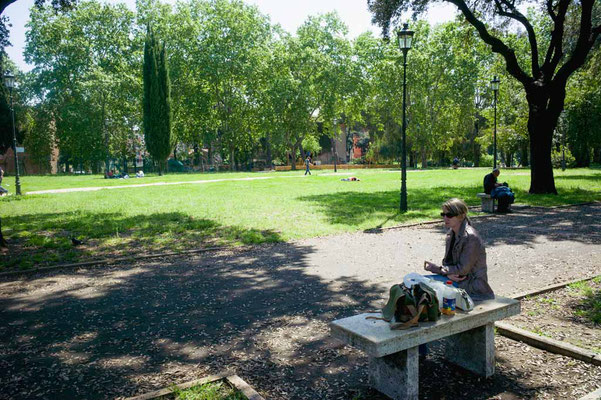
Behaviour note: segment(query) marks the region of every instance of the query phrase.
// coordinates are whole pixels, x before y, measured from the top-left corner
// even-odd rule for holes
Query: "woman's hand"
[[[468,276],[463,276],[454,274],[450,274],[446,276],[451,280],[455,282],[460,282],[466,279],[467,277]]]
[[[428,261],[424,261],[424,270],[432,272],[437,271],[441,268],[437,266],[437,265],[433,263]]]

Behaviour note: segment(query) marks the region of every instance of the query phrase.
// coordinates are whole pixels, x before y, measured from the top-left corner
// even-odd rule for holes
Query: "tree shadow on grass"
[[[555,175],[554,178],[556,182],[559,181],[563,181],[582,180],[589,181],[593,182],[598,185],[601,181],[601,171],[588,175]]]
[[[280,243],[261,247],[252,252],[213,253],[110,268],[63,272],[58,275],[38,275],[23,282],[3,282],[0,286],[0,385],[3,389],[2,395],[15,400],[38,398],[59,399],[72,398],[101,399],[138,394],[174,383],[194,379],[228,369],[246,380],[268,399],[313,399],[350,398],[356,393],[367,388],[366,358],[357,351],[342,346],[330,338],[327,324],[332,320],[372,309],[383,300],[382,288],[370,282],[349,277],[327,280],[308,270],[307,257],[314,251],[310,246]],[[481,392],[480,378],[466,372],[460,377],[465,384],[444,390],[449,397],[460,397],[470,386]],[[500,385],[488,385],[485,390],[491,397],[507,386],[521,387],[520,379],[509,375],[497,375]],[[424,374],[420,379],[420,385],[437,386],[441,383]]]
[[[369,220],[377,218],[379,222],[365,229],[378,229],[391,222],[400,223],[437,217],[442,203],[453,197],[458,197],[463,199],[470,205],[480,204],[475,194],[481,189],[476,186],[455,188],[439,187],[408,191],[408,211],[404,213],[399,212],[400,202],[400,191],[385,191],[372,193],[358,192],[341,192],[300,197],[301,201],[317,203],[320,212],[326,216],[329,223],[353,226],[360,226]]]
[[[72,262],[110,256],[134,255],[142,253],[155,253],[163,251],[187,250],[200,248],[211,245],[228,245],[270,243],[282,241],[280,234],[271,230],[251,229],[234,226],[224,226],[212,220],[192,217],[184,213],[174,212],[132,216],[115,213],[74,212],[76,213],[53,213],[35,214],[3,218],[5,233],[10,244],[10,252],[0,256],[0,268],[45,266],[63,262]],[[73,236],[84,242],[82,246],[73,246],[71,242]]]
[[[329,223],[360,227],[376,217],[378,223],[364,228],[366,232],[379,232],[383,226],[399,224],[416,220],[433,219],[439,218],[440,206],[446,200],[452,197],[462,198],[469,204],[480,204],[476,194],[480,191],[480,187],[474,186],[459,189],[435,188],[410,192],[408,197],[409,211],[405,213],[398,213],[399,193],[390,191],[373,193],[348,192],[301,197],[302,200],[317,203],[320,211],[327,217]],[[520,245],[537,242],[542,237],[548,240],[557,241],[569,240],[585,243],[601,243],[601,233],[600,204],[594,204],[589,206],[561,208],[553,208],[535,211],[527,208],[522,211],[517,211],[508,216],[499,216],[492,219],[479,220],[475,224],[489,247],[502,243]],[[587,196],[589,192],[573,188],[571,201]],[[518,202],[520,197],[519,191],[516,195]]]

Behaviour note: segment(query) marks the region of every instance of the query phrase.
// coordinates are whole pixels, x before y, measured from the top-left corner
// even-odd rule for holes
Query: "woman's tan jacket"
[[[468,277],[466,279],[457,283],[459,287],[465,290],[475,301],[490,299],[494,298],[494,293],[488,282],[487,272],[486,251],[482,240],[477,232],[468,222],[467,217],[463,222],[461,226],[452,248],[450,248],[454,232],[450,228],[446,238],[446,245],[445,256],[443,260],[443,265],[440,272],[444,275],[454,274]]]

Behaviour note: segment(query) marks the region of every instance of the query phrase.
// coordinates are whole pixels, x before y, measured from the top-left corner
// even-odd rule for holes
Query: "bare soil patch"
[[[522,299],[522,313],[505,321],[520,328],[557,340],[566,342],[571,344],[601,354],[601,323],[595,323],[593,319],[601,317],[601,277],[543,294]]]

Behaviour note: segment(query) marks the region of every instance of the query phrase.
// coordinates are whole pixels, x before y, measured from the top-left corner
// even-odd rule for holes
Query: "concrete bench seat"
[[[431,346],[442,347],[445,358],[454,363],[477,374],[487,377],[493,375],[495,362],[494,335],[494,322],[520,313],[520,302],[511,298],[498,297],[494,299],[476,303],[474,310],[469,313],[458,311],[455,316],[442,316],[437,322],[420,322],[419,326],[405,330],[391,330],[388,321],[367,319],[367,315],[378,316],[380,313],[366,313],[334,321],[329,325],[333,336],[365,352],[369,358],[369,377],[371,386],[395,400],[406,399],[418,399],[419,376],[418,357],[418,345],[433,342]]]
[[[477,197],[481,199],[481,208],[483,212],[487,212],[492,213],[495,211],[496,201],[496,199],[493,199],[490,195],[490,194],[483,193],[479,193],[478,192]]]

